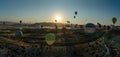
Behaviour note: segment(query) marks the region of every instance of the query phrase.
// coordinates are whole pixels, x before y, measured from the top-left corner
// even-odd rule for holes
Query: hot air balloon
[[[85,29],[84,29],[86,33],[94,33],[96,28],[96,26],[92,23],[88,23],[85,25]]]
[[[57,22],[57,20],[54,21]]]
[[[18,21],[21,23],[19,24],[22,24],[22,20]]]
[[[67,23],[70,23],[70,21],[67,21]]]
[[[77,16],[74,16],[74,20],[76,17]]]
[[[21,29],[18,29],[15,33],[16,38],[20,39],[21,41],[22,39],[23,34],[21,30]]]
[[[51,45],[56,41],[55,37],[56,38],[55,34],[51,33],[47,34],[45,36],[45,41],[46,41],[48,45]]]
[[[75,11],[75,15],[77,15],[77,11]]]
[[[117,18],[115,17],[114,18],[113,16],[112,21],[114,25],[117,21]]]
[[[45,26],[41,25],[41,29],[42,28]]]

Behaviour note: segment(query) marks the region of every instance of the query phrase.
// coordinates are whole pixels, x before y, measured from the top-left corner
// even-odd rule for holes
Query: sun
[[[55,18],[56,22],[61,22],[62,21],[62,17],[60,16],[56,16]]]

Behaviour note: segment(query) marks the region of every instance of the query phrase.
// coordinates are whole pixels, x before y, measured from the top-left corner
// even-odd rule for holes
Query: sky
[[[112,24],[112,17],[116,17],[117,19],[116,25],[120,25],[120,5],[119,7],[120,3],[120,0],[0,0],[0,21],[8,21],[19,22],[19,20],[23,20],[21,21],[28,23],[45,22],[56,22],[54,21],[56,16],[60,16],[61,17],[61,21],[58,22],[65,23],[67,22],[65,21],[70,21],[72,23],[79,24],[94,23],[96,24],[98,22],[102,24],[108,25]],[[75,16],[74,12],[76,11],[79,13],[77,14],[75,20],[73,17]]]

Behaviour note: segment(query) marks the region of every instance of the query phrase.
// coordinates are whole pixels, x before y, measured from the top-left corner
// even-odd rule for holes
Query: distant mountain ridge
[[[2,25],[4,23],[8,25],[19,24],[17,22],[13,22],[7,21],[0,21],[0,25]]]
[[[33,23],[32,24],[28,23],[24,23],[20,24],[19,22],[15,22],[7,21],[0,21],[0,25],[14,25],[12,26],[19,25],[23,25],[24,27],[24,25],[37,26],[55,26],[55,24],[57,24],[57,26],[63,26],[65,24],[60,23],[55,23],[49,22],[45,22]]]

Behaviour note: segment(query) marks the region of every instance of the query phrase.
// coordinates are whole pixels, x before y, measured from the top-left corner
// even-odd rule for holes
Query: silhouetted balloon
[[[74,16],[74,20],[76,17],[77,16]]]
[[[19,24],[22,24],[22,20],[18,21],[21,23]]]
[[[70,23],[70,21],[67,21],[67,23]]]
[[[56,41],[55,37],[56,38],[55,34],[51,33],[47,34],[45,36],[45,41],[46,41],[48,45],[51,45]]]
[[[57,20],[54,21],[57,22]]]
[[[113,16],[112,21],[114,25],[117,21],[117,18],[115,17],[114,18]]]
[[[41,25],[41,29],[42,28],[45,26]]]
[[[77,11],[75,11],[75,15],[77,15]]]

